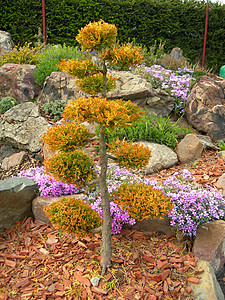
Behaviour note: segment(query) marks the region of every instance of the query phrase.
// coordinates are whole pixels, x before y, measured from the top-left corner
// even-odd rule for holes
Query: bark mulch
[[[57,229],[50,224],[42,223],[31,218],[27,218],[22,221],[18,222],[9,229],[0,234],[0,299],[35,299],[39,300],[82,299],[119,299],[149,299],[153,300],[164,299],[193,299],[191,288],[188,286],[188,282],[199,283],[198,275],[201,271],[196,270],[197,258],[194,257],[189,248],[182,248],[174,236],[167,237],[156,233],[145,233],[133,230],[124,229],[121,234],[113,236],[113,249],[112,266],[96,288],[91,283],[91,278],[101,275],[100,265],[101,233],[81,238],[67,234]],[[225,171],[225,163],[217,156],[215,151],[206,151],[197,162],[179,165],[150,176],[161,182],[178,171],[186,168],[196,177],[196,181],[203,185],[208,185],[218,188],[216,183],[218,179]]]
[[[51,225],[34,220],[30,217],[18,222],[8,230],[0,234],[0,299],[74,299],[178,299],[192,299],[191,292],[188,282],[199,282],[198,276],[200,272],[195,269],[197,260],[192,253],[178,247],[174,236],[167,237],[156,233],[145,233],[133,230],[124,229],[121,234],[113,236],[113,249],[112,266],[101,280],[98,287],[92,286],[90,279],[101,275],[100,263],[101,234],[80,238],[62,232]]]

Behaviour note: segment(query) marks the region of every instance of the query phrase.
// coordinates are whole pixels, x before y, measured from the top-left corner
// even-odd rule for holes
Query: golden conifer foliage
[[[90,23],[80,30],[79,29],[79,33],[76,37],[76,39],[81,45],[83,50],[100,50],[108,47],[110,48],[114,43],[115,45],[117,34],[117,29],[115,25],[106,23],[102,20],[98,21],[100,22],[96,22]]]
[[[129,215],[139,221],[144,219],[155,218],[162,218],[167,215],[168,215],[169,211],[173,208],[173,205],[169,198],[161,191],[153,188],[151,185],[147,185],[143,183],[133,183],[135,184],[127,183],[123,183],[113,194],[114,200],[117,204],[128,211]]]
[[[117,140],[118,141],[113,141],[109,146],[110,150],[117,158],[120,165],[127,168],[131,168],[135,169],[135,168],[139,169],[146,166],[148,163],[149,159],[151,155],[151,151],[146,147],[143,146],[136,143]]]
[[[74,122],[68,122],[66,123],[61,125],[57,125],[52,127],[43,135],[42,140],[48,145],[48,149],[51,150],[73,151],[84,146],[88,143],[88,139],[89,139],[95,135],[93,133],[92,135],[84,125],[80,125]]]
[[[115,126],[120,127],[125,127],[131,125],[135,121],[140,119],[142,114],[141,110],[134,104],[130,101],[114,100],[107,100],[106,98],[96,97],[91,97],[87,98],[83,98],[79,98],[74,101],[70,101],[66,106],[63,116],[65,119],[74,120],[80,122],[87,121],[91,123],[94,122],[104,127],[114,128]]]
[[[77,199],[73,197],[65,197],[55,202],[44,208],[44,211],[51,221],[57,228],[65,230],[66,232],[75,234],[78,236],[83,236],[90,234],[89,230],[100,227],[102,225],[102,221],[98,213],[94,210],[87,204],[81,199]]]

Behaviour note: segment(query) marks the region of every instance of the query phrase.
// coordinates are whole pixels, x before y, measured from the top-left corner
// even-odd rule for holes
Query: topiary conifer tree
[[[59,152],[45,162],[46,171],[50,173],[55,177],[69,183],[81,183],[91,181],[96,177],[94,170],[94,162],[81,149],[92,136],[88,131],[81,123],[85,121],[98,124],[100,128],[99,133],[99,138],[101,169],[98,180],[99,184],[103,210],[102,246],[101,257],[102,275],[104,275],[107,269],[111,264],[112,249],[111,244],[111,230],[110,199],[106,182],[106,175],[109,154],[108,156],[106,149],[106,144],[104,136],[106,128],[124,127],[131,126],[133,122],[139,120],[142,114],[141,110],[134,104],[130,101],[116,100],[106,100],[107,92],[115,87],[116,79],[111,75],[107,75],[107,62],[112,62],[127,67],[131,65],[139,63],[143,58],[138,47],[134,47],[130,44],[120,46],[116,40],[117,34],[117,29],[114,25],[101,21],[90,23],[80,30],[76,38],[81,45],[82,50],[90,52],[90,57],[93,50],[97,58],[98,64],[95,64],[90,58],[83,61],[71,59],[62,61],[58,67],[77,78],[78,86],[85,92],[94,96],[87,98],[83,97],[69,102],[65,107],[63,118],[70,122],[50,128],[44,135],[43,139],[48,145],[50,150],[59,150]],[[123,142],[121,148],[124,154],[118,156],[120,144],[118,143],[111,147],[111,151],[118,155],[117,163],[135,168],[143,166],[147,164],[150,157],[150,151],[142,146],[130,142],[126,152],[125,142]],[[131,151],[132,155],[128,156]]]

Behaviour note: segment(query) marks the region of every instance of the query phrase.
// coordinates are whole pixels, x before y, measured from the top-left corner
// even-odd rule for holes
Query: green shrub
[[[221,151],[224,151],[225,149],[225,142],[224,141],[220,141],[218,142],[217,143],[217,144],[220,148]]]
[[[187,134],[191,132],[191,129],[183,126],[182,127],[178,126],[177,122],[173,124],[168,117],[164,118],[158,117],[156,114],[148,115],[146,113],[142,121],[134,122],[132,127],[122,128],[116,128],[113,130],[107,130],[105,135],[108,145],[119,138],[120,140],[124,139],[128,141],[143,141],[154,142],[159,144],[163,144],[171,148],[175,148],[178,142],[177,137],[181,138]]]
[[[1,99],[0,102],[0,114],[4,114],[6,111],[19,104],[13,97],[5,97]]]
[[[50,116],[53,122],[55,122],[61,119],[63,117],[61,116],[64,112],[65,103],[60,100],[55,100],[57,101],[51,101],[42,105],[41,108],[45,113],[46,114]]]
[[[87,204],[81,199],[76,199],[72,197],[65,197],[60,200],[55,202],[44,208],[44,211],[51,221],[57,228],[62,229],[69,233],[73,233],[79,236],[87,235],[88,232],[92,229],[100,227],[102,225],[102,221],[98,213],[94,210]]]
[[[9,52],[7,52],[3,50],[0,53],[0,67],[5,64],[7,63],[24,64],[31,64],[35,65],[38,63],[39,59],[40,52],[43,47],[43,46],[33,47],[29,46],[32,44],[31,43],[27,43],[22,47],[15,47]]]
[[[62,60],[65,59],[79,59],[81,60],[85,58],[85,55],[80,52],[78,48],[79,47],[71,47],[64,45],[63,46],[59,45],[53,46],[51,45],[42,51],[39,58],[39,63],[37,64],[36,69],[34,73],[34,77],[36,78],[36,81],[42,88],[46,77],[50,75],[52,72],[57,71],[62,71],[55,65],[59,65]]]
[[[166,196],[165,193],[160,190],[154,189],[151,185],[147,185],[143,183],[123,183],[114,193],[113,191],[114,202],[122,208],[125,208],[130,216],[135,219],[140,221],[144,219],[153,218],[161,218],[167,215],[173,207],[173,205],[169,197]]]

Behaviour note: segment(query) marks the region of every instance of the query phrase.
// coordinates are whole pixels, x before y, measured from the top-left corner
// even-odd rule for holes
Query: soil
[[[100,259],[101,233],[95,233],[94,235],[80,238],[75,236],[69,235],[50,224],[40,222],[31,218],[27,218],[17,223],[0,235],[0,299],[100,299],[193,299],[188,282],[199,282],[198,276],[200,271],[195,270],[197,259],[192,253],[190,247],[182,248],[174,236],[168,237],[164,235],[155,233],[145,233],[133,230],[124,229],[121,234],[113,236],[113,249],[112,266],[96,288],[90,281],[92,277],[101,276]],[[171,168],[150,176],[160,182],[185,168],[189,170],[199,184],[212,186],[218,190],[217,180],[225,171],[225,162],[219,158],[214,150],[206,150],[199,160],[186,164],[178,164]],[[22,165],[6,172],[0,169],[0,180],[17,174],[20,170],[42,164],[41,162],[30,157]],[[220,273],[218,280],[223,284],[224,273]]]

